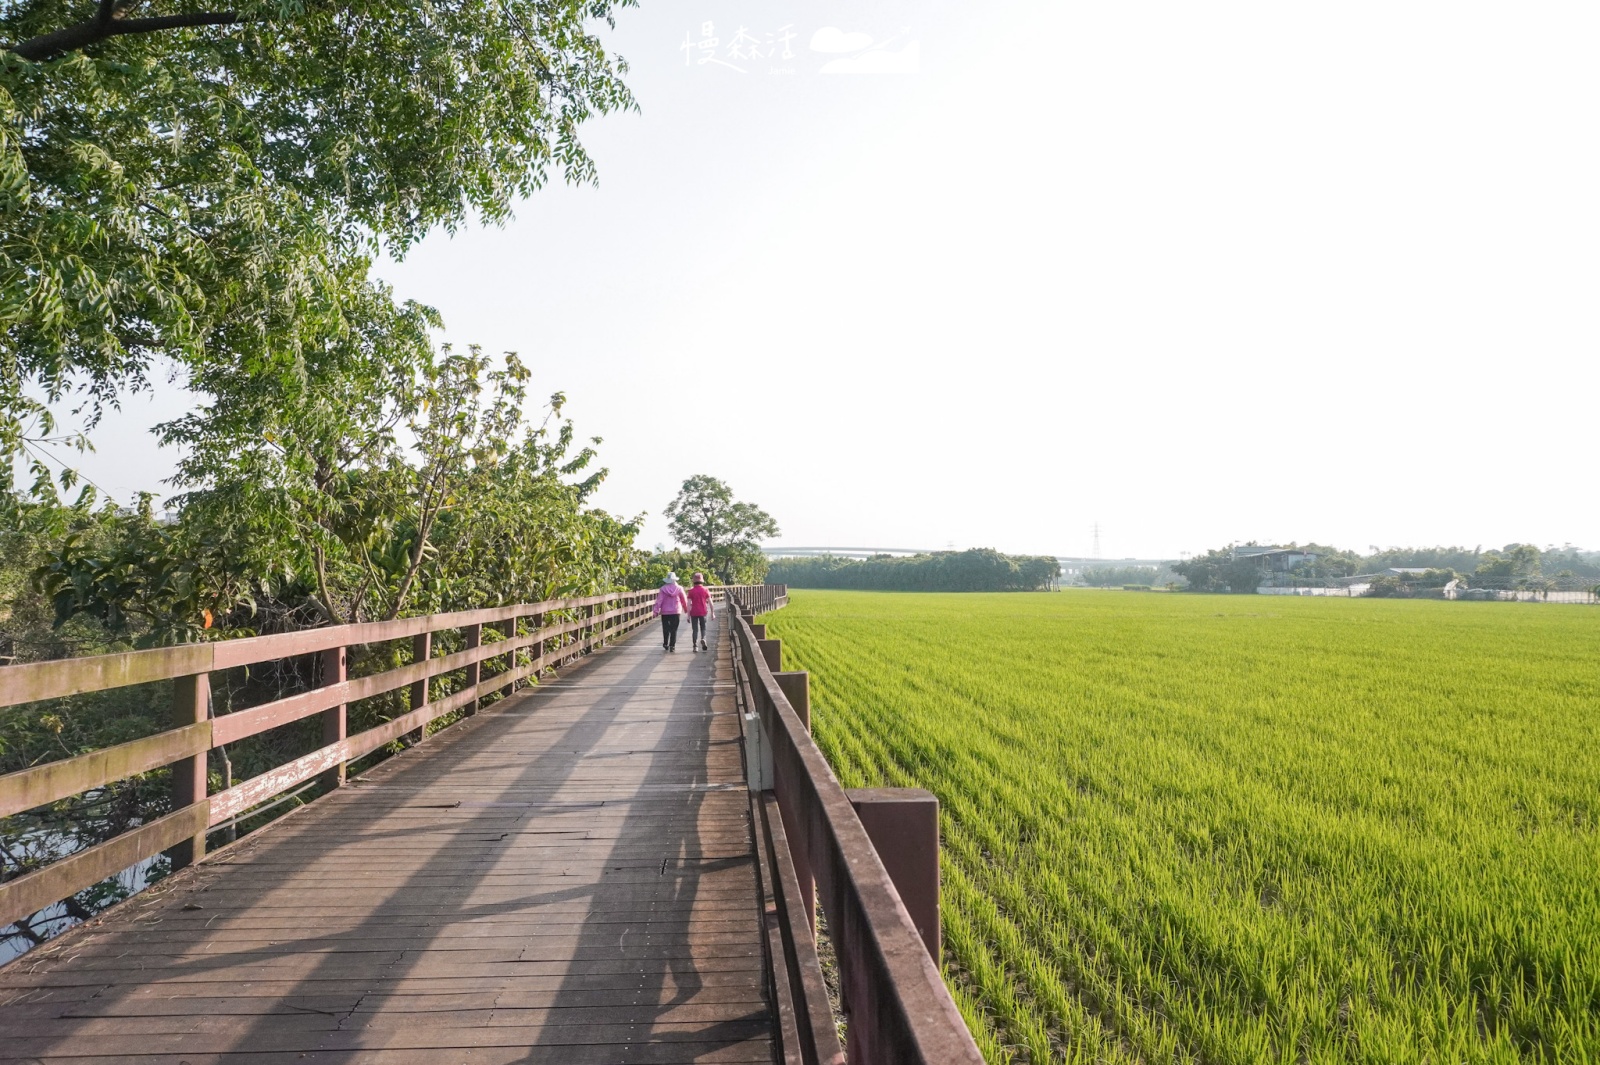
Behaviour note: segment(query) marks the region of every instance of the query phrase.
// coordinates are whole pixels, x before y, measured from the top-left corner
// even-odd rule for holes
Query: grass
[[[991,1062],[1600,1062],[1600,612],[1591,607],[1080,592],[970,595],[794,591],[791,606],[765,619],[784,643],[786,667],[812,670],[814,731],[845,786],[924,786],[942,800],[944,957],[951,987]]]

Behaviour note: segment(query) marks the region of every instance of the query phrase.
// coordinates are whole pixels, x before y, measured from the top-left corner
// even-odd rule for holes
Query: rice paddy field
[[[845,786],[923,786],[940,797],[946,979],[992,1062],[1600,1062],[1600,608],[1575,606],[1083,592],[937,595],[794,590],[791,606],[764,619],[784,643],[785,667],[811,669],[814,731]]]

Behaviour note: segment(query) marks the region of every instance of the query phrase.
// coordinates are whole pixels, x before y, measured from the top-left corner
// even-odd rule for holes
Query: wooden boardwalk
[[[771,1062],[774,1056],[750,815],[724,626],[713,623],[718,654],[664,653],[653,627],[391,760],[350,784],[0,970],[0,1061],[99,1063],[353,1063],[357,1064]]]

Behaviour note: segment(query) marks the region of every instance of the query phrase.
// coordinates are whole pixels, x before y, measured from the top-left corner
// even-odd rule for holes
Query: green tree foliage
[[[1482,556],[1480,549],[1469,549],[1457,546],[1436,546],[1434,547],[1412,548],[1393,547],[1384,549],[1373,548],[1361,561],[1361,567],[1355,572],[1364,573],[1378,573],[1389,568],[1427,568],[1448,569],[1463,572],[1470,572],[1476,567]]]
[[[101,524],[115,531],[91,540],[68,534],[37,572],[37,585],[52,600],[58,625],[82,613],[97,618],[114,637],[144,646],[241,633],[370,620],[611,590],[633,564],[634,524],[585,507],[606,472],[591,469],[595,447],[574,448],[575,428],[560,417],[564,396],[553,396],[544,423],[531,426],[523,415],[529,372],[513,354],[498,368],[476,348],[459,354],[447,349],[409,376],[381,359],[334,359],[328,374],[289,379],[242,376],[216,403],[163,428],[168,439],[187,446],[178,477],[186,488],[170,521],[154,522],[148,514],[112,517]],[[395,434],[402,428],[413,444],[402,448]]]
[[[634,106],[620,75],[626,70],[588,29],[629,0],[505,0],[497,3],[358,0],[316,5],[299,0],[247,0],[216,11],[159,0],[6,0],[0,4],[0,463],[0,489],[11,484],[18,455],[37,448],[54,431],[46,405],[82,389],[91,417],[126,390],[144,387],[158,359],[201,377],[216,364],[251,375],[293,374],[322,347],[379,340],[402,349],[414,341],[416,308],[398,308],[368,273],[369,256],[382,246],[400,254],[434,226],[457,227],[472,213],[494,222],[555,172],[570,181],[591,181],[595,171],[576,134],[589,115]]]
[[[1484,554],[1473,572],[1474,580],[1486,579],[1507,582],[1507,587],[1542,576],[1541,553],[1536,546],[1529,544],[1509,544],[1501,552],[1491,551]]]
[[[1370,583],[1368,595],[1386,597],[1411,594],[1415,589],[1439,589],[1461,578],[1475,587],[1505,589],[1574,589],[1600,577],[1600,552],[1583,551],[1571,546],[1542,550],[1531,544],[1509,544],[1498,551],[1449,547],[1371,549],[1367,556],[1311,542],[1297,549],[1317,556],[1296,566],[1287,576],[1311,582],[1369,574],[1382,576]],[[1232,548],[1220,548],[1173,565],[1173,569],[1186,579],[1188,590],[1253,592],[1266,572],[1258,560],[1234,558]],[[1390,568],[1427,571],[1411,575],[1383,575]]]
[[[676,541],[706,561],[722,581],[733,584],[735,572],[749,570],[753,564],[752,556],[759,554],[759,539],[779,536],[779,528],[771,516],[756,505],[735,500],[728,484],[707,475],[694,475],[683,482],[679,493],[663,512],[669,520],[669,527]]]
[[[758,549],[741,550],[724,557],[723,562],[732,566],[726,573],[720,573],[712,562],[695,552],[678,549],[641,553],[638,563],[628,574],[626,582],[630,588],[651,588],[661,585],[669,572],[675,573],[687,584],[691,575],[696,572],[704,573],[709,581],[723,580],[733,584],[758,584],[768,580],[769,564],[764,554]]]
[[[1086,567],[1081,574],[1082,583],[1091,587],[1122,587],[1128,585],[1152,585],[1159,571],[1154,567],[1132,566],[1121,567],[1113,566]]]
[[[1335,578],[1349,576],[1366,571],[1364,561],[1359,554],[1312,542],[1302,545],[1294,544],[1288,545],[1315,557],[1296,564],[1291,572],[1292,576],[1308,578]]]
[[[1541,566],[1545,573],[1554,573],[1558,576],[1566,574],[1579,579],[1600,579],[1600,552],[1578,550],[1570,545],[1560,548],[1550,548],[1541,553]]]
[[[1048,556],[1006,556],[990,548],[895,557],[881,554],[864,560],[828,556],[813,558],[781,558],[773,561],[768,576],[770,581],[795,587],[810,588],[911,591],[991,592],[1003,591],[1034,591],[1052,587],[1060,569],[1056,559]]]
[[[1264,574],[1259,562],[1246,558],[1235,558],[1231,548],[1213,550],[1173,564],[1171,568],[1187,581],[1188,590],[1200,592],[1230,592],[1236,594],[1252,594],[1261,584]]]

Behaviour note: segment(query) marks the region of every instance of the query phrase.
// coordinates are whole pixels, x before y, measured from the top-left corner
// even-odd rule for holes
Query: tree
[[[748,555],[759,552],[759,539],[779,536],[779,529],[773,518],[754,504],[735,501],[728,484],[707,475],[695,475],[684,481],[678,495],[665,509],[671,531],[678,543],[710,560],[722,580],[731,581],[736,570],[747,567]]]
[[[1252,558],[1236,558],[1232,549],[1224,548],[1209,551],[1172,565],[1173,571],[1188,580],[1188,590],[1198,592],[1231,592],[1237,594],[1254,594],[1265,575],[1260,564]]]
[[[1383,549],[1374,548],[1360,563],[1358,573],[1377,573],[1389,568],[1412,568],[1447,569],[1470,573],[1482,558],[1480,550],[1454,546],[1437,546],[1421,548],[1394,547]]]
[[[1052,589],[1061,571],[1057,559],[1051,556],[1009,556],[992,549],[971,549],[902,556],[876,555],[866,559],[852,559],[833,556],[777,559],[772,565],[773,581],[800,587],[909,591],[971,592],[1031,591]]]
[[[1301,562],[1293,567],[1291,574],[1296,577],[1315,579],[1340,578],[1353,575],[1363,571],[1363,560],[1359,555],[1330,546],[1311,542],[1303,545],[1291,544],[1312,557]]]
[[[244,0],[211,10],[170,0],[6,0],[0,4],[0,491],[11,487],[18,455],[38,451],[53,429],[46,406],[81,390],[91,424],[100,409],[140,386],[161,359],[187,373],[218,362],[258,374],[297,374],[307,351],[374,324],[406,325],[371,304],[392,301],[368,276],[369,257],[383,247],[400,255],[433,227],[457,227],[472,213],[496,223],[554,172],[575,183],[594,179],[594,167],[577,138],[577,126],[591,114],[633,107],[621,61],[608,56],[588,27],[631,0],[454,0],[422,5],[403,0]]]
[[[1118,567],[1114,566],[1085,567],[1081,575],[1082,583],[1091,587],[1121,587],[1125,585],[1153,585],[1158,572],[1157,567],[1137,566]]]
[[[1226,591],[1229,583],[1224,573],[1234,560],[1230,549],[1210,549],[1210,551],[1173,564],[1171,569],[1187,581],[1187,589],[1196,592]]]
[[[590,469],[596,448],[576,445],[573,425],[561,418],[564,396],[554,395],[543,424],[526,421],[528,371],[513,354],[498,365],[474,348],[462,353],[446,350],[402,371],[379,357],[363,362],[347,354],[288,388],[280,378],[243,378],[216,402],[162,429],[187,445],[174,512],[159,522],[149,515],[67,515],[36,572],[36,584],[52,601],[58,625],[80,616],[99,620],[113,636],[144,645],[184,642],[242,630],[277,631],[614,590],[633,562],[636,525],[584,506],[607,472]],[[401,448],[395,431],[403,427],[412,444]]]
[[[1499,587],[1519,587],[1541,576],[1541,551],[1533,544],[1509,544],[1500,552],[1492,551],[1486,552],[1473,572],[1474,584],[1481,586],[1480,581],[1498,582]]]

